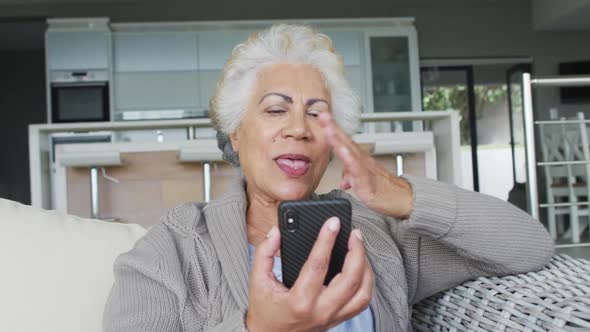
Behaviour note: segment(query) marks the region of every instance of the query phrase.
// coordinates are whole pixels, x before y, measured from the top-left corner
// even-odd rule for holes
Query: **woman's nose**
[[[285,138],[290,137],[299,140],[307,140],[311,137],[311,133],[309,128],[307,115],[305,111],[292,111],[289,115],[284,127],[282,133]]]

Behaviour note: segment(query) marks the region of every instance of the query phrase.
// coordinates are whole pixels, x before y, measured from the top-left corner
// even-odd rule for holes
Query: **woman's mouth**
[[[274,159],[276,164],[282,172],[289,176],[293,177],[297,177],[302,176],[306,174],[311,164],[310,160],[307,156],[299,154],[284,154]]]

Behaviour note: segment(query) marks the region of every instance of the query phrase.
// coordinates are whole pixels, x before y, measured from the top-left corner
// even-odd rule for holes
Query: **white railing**
[[[590,120],[562,120],[534,121],[533,112],[533,97],[532,95],[533,87],[567,87],[590,86],[590,76],[570,75],[572,76],[559,76],[536,78],[532,78],[530,73],[523,73],[522,79],[523,85],[523,102],[525,133],[525,145],[527,176],[527,193],[529,212],[535,218],[539,219],[539,208],[573,207],[590,205],[590,202],[579,202],[545,203],[539,204],[537,180],[537,166],[547,167],[554,166],[562,166],[585,165],[589,164],[590,160],[558,161],[546,161],[536,162],[535,153],[535,130],[534,125],[559,125],[590,124]],[[558,247],[590,246],[590,243],[575,243],[555,246]]]

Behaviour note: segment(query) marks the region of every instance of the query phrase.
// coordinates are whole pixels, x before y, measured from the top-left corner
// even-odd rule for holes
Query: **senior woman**
[[[105,310],[104,327],[106,331],[263,331],[409,331],[412,305],[424,298],[478,276],[515,274],[542,268],[553,254],[553,243],[541,224],[513,206],[497,199],[427,179],[395,176],[359,148],[348,135],[354,132],[359,114],[359,104],[344,77],[342,60],[334,52],[330,39],[306,26],[277,25],[259,33],[236,47],[226,65],[211,104],[211,115],[225,159],[239,169],[240,176],[225,195],[208,203],[199,202],[184,204],[170,211],[127,253],[120,256],[115,263],[115,282]],[[277,229],[277,206],[283,200],[334,198],[346,198],[352,203],[352,222],[355,229],[349,239],[349,249],[343,269],[327,286],[323,286],[331,249],[340,226],[338,218],[330,218],[324,225],[309,257],[293,287],[288,290],[280,281],[280,233]],[[343,163],[342,188],[318,197],[314,193],[333,155]],[[342,190],[351,190],[355,198]]]

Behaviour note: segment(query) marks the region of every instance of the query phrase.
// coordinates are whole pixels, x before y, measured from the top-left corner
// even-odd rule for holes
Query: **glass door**
[[[512,157],[513,187],[509,193],[508,201],[517,206],[523,210],[527,211],[526,178],[525,134],[524,127],[523,98],[522,74],[531,70],[530,64],[518,64],[508,69],[506,75],[507,92],[510,129],[510,141]]]
[[[373,94],[374,112],[400,112],[412,110],[409,58],[409,45],[407,37],[399,36],[381,36],[377,37],[369,37],[371,65],[373,89]]]
[[[461,159],[463,175],[462,182],[463,187],[470,190],[479,191],[479,180],[477,146],[477,126],[473,72],[473,67],[469,66],[443,66],[439,67],[421,67],[422,96],[423,109],[426,111],[458,111],[460,115]]]
[[[419,62],[416,31],[414,27],[397,27],[393,29],[375,29],[365,32],[365,47],[366,65],[365,70],[367,77],[367,94],[368,112],[404,112],[421,111]],[[403,123],[379,123],[374,127],[379,131],[409,131],[422,129],[422,123],[418,121]]]

